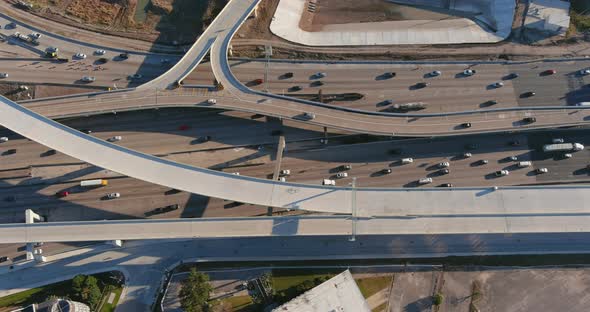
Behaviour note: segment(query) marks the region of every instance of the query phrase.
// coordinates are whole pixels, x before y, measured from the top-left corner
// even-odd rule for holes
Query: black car
[[[531,97],[536,95],[536,93],[531,91],[527,91],[529,92],[525,92],[521,94],[521,98],[522,97],[526,98]]]
[[[472,126],[473,125],[469,122],[465,122],[467,123],[462,123],[460,126],[463,128],[471,128]]]
[[[320,81],[313,81],[315,82],[311,83],[311,86],[314,87],[323,86],[324,84],[324,82]]]
[[[483,103],[482,102],[482,106],[492,106],[497,104],[499,103],[495,100],[490,100],[488,101],[487,101]]]
[[[7,150],[3,153],[1,154],[6,155],[11,155],[16,153],[18,151],[15,149],[9,149]]]
[[[392,170],[389,168],[385,168],[384,170],[383,168],[380,172],[383,174],[388,174],[392,173]]]
[[[90,134],[93,132],[89,129],[81,129],[80,131],[86,134]]]
[[[95,62],[98,64],[104,64],[108,62],[108,59],[103,57],[101,58],[100,58]]]
[[[516,73],[511,73],[505,77],[507,78],[505,79],[514,79],[519,77],[520,76]]]
[[[300,86],[294,86],[288,89],[290,90],[288,91],[292,92],[301,91],[302,89],[302,87]]]
[[[129,55],[126,51],[125,53],[121,53],[119,56],[120,58],[125,60],[128,59]]]
[[[438,185],[438,187],[453,187],[453,184],[449,183],[445,183]]]
[[[294,76],[293,72],[288,72],[283,75],[285,78],[292,78]]]
[[[163,207],[155,209],[154,212],[155,214],[164,213],[176,210],[180,207],[179,206],[178,204],[172,204],[174,205],[170,205]]]
[[[418,82],[420,83],[416,83],[414,86],[415,88],[420,89],[424,88],[430,85],[428,84],[430,83],[422,82]]]
[[[529,123],[533,123],[536,122],[536,118],[534,117],[525,117],[524,119],[523,117],[523,122]]]
[[[442,169],[438,171],[438,174],[441,175],[445,175],[450,173],[450,170],[447,168],[443,169]]]
[[[397,73],[396,75],[396,72],[387,72],[383,74],[383,77],[387,78],[391,78],[396,77]]]
[[[10,258],[6,256],[2,256],[1,258],[0,256],[0,263],[2,263],[8,261]]]

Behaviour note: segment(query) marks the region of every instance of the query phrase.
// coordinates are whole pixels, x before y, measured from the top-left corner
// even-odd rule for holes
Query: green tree
[[[89,306],[94,307],[98,303],[101,298],[101,293],[100,289],[98,285],[98,281],[95,277],[91,276],[81,275],[77,275],[72,281],[72,288],[74,295],[74,299],[88,304]]]
[[[181,305],[182,309],[186,312],[201,312],[206,311],[206,304],[212,288],[209,282],[209,278],[206,274],[199,272],[194,268],[192,268],[187,279],[183,281],[179,297],[180,297]]]

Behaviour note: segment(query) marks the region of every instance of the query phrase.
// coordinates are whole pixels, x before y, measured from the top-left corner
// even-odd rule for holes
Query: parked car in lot
[[[121,194],[119,193],[108,193],[107,196],[108,199],[113,199],[120,198],[121,196]]]
[[[495,174],[498,177],[505,176],[509,175],[509,171],[507,170],[498,170],[500,171],[496,171]]]

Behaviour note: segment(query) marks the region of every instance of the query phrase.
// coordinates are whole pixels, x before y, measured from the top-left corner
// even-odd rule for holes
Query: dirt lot
[[[308,10],[304,11],[300,25],[301,28],[308,31],[315,31],[320,29],[324,25],[335,24],[362,23],[405,20],[430,20],[451,19],[455,17],[411,7],[391,3],[385,0],[365,0],[361,1],[355,0],[316,0],[317,8],[313,13]]]
[[[204,0],[200,1],[188,0],[154,0],[150,2],[143,0],[29,0],[34,6],[30,13],[62,23],[88,30],[153,42],[172,44],[185,44],[193,42],[212,19],[223,7],[228,0]],[[136,9],[146,11],[141,14],[136,15]],[[10,0],[7,2],[16,3],[16,0]]]

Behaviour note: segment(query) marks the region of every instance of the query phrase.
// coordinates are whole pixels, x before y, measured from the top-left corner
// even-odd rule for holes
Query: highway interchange
[[[572,158],[549,157],[538,150],[554,138],[589,145],[590,137],[586,129],[550,130],[510,133],[523,128],[549,128],[561,125],[583,125],[589,121],[590,111],[571,106],[588,99],[590,78],[576,73],[590,65],[588,61],[533,62],[509,65],[495,64],[376,63],[330,64],[275,62],[270,63],[268,91],[279,95],[316,94],[320,88],[311,86],[314,72],[325,72],[323,94],[357,92],[365,95],[361,100],[330,103],[350,110],[340,110],[279,97],[264,98],[259,92],[267,85],[250,83],[264,76],[264,62],[233,59],[226,64],[224,47],[239,24],[227,29],[227,23],[243,18],[257,1],[232,1],[238,8],[222,13],[216,40],[197,43],[176,66],[176,56],[138,54],[125,61],[111,61],[95,71],[94,57],[62,64],[34,60],[0,61],[0,72],[10,72],[10,81],[80,85],[79,77],[90,72],[97,77],[92,87],[141,87],[117,92],[28,101],[21,104],[36,113],[56,119],[75,129],[92,129],[91,137],[56,128],[32,113],[25,115],[44,123],[29,129],[17,123],[28,121],[15,106],[2,108],[1,112],[16,119],[3,121],[3,125],[46,145],[35,143],[5,129],[2,134],[11,140],[2,144],[0,152],[15,149],[15,154],[1,154],[0,223],[22,223],[25,209],[32,208],[52,221],[64,221],[142,218],[265,216],[269,203],[286,208],[276,196],[268,202],[250,194],[243,201],[254,205],[174,191],[167,182],[160,186],[125,176],[127,168],[111,165],[116,157],[104,154],[109,147],[123,154],[127,151],[98,142],[117,135],[124,137],[117,145],[178,163],[230,173],[240,172],[240,177],[223,175],[237,181],[254,181],[247,178],[270,179],[277,165],[276,152],[279,136],[283,134],[287,142],[280,168],[291,170],[286,187],[321,184],[322,179],[334,177],[340,166],[349,163],[352,167],[345,179],[336,179],[337,186],[348,186],[354,176],[360,187],[416,188],[418,178],[433,177],[433,186],[448,183],[458,187],[482,187],[479,191],[497,186],[579,183],[588,181],[588,150],[575,153]],[[586,231],[583,216],[574,225],[567,214],[560,217],[537,216],[539,221],[516,219],[493,221],[492,217],[480,219],[489,227],[467,227],[475,218],[442,230],[446,220],[428,227],[415,220],[416,228],[405,234],[428,233],[542,232],[543,228],[550,232]],[[443,113],[491,109],[482,103],[490,100],[499,101],[491,107],[508,110],[432,117],[394,117],[365,114],[382,111],[386,100],[394,103],[427,102],[428,108],[418,113]],[[400,225],[411,227],[410,222],[389,223],[375,219],[385,225],[361,225],[359,234],[398,234]],[[323,227],[314,225],[306,235],[349,235],[350,219],[342,218],[340,230],[317,232]],[[43,235],[24,239],[10,226],[2,226],[4,243],[33,242]],[[107,188],[80,191],[79,180],[105,177],[110,181]],[[263,230],[254,225],[242,225],[245,230],[220,234],[254,236],[264,233],[277,235],[274,228]],[[223,91],[206,91],[189,85],[211,85],[216,76],[227,89]],[[508,156],[534,161],[531,168],[517,169]],[[163,214],[149,215],[153,209],[178,203],[181,209]],[[190,73],[211,46],[213,59]],[[451,163],[449,175],[440,174],[436,164],[447,161]],[[104,200],[105,193],[112,190],[122,193],[120,200]],[[174,90],[164,90],[181,77],[187,87]],[[499,134],[465,135],[453,139],[443,136],[478,132],[503,132]],[[297,116],[311,110],[317,117],[304,123]],[[16,245],[5,245],[0,251],[14,258]],[[520,120],[532,114],[539,119],[531,126],[523,124]],[[511,169],[510,176],[495,178],[492,173],[501,169]],[[347,206],[319,210],[329,214],[351,209]],[[457,75],[467,68],[478,70],[472,78]],[[415,90],[410,87],[420,81],[432,82],[427,88]],[[442,70],[441,77],[428,78],[423,75],[434,70]],[[514,107],[533,107],[547,107],[547,109],[514,111]],[[407,136],[427,136],[431,138],[389,138],[400,133]],[[63,133],[79,141],[57,142]],[[473,127],[467,130],[456,128],[463,122],[473,122]],[[55,194],[64,190],[73,190],[69,196],[59,199]],[[401,157],[413,157],[413,164],[400,165]],[[75,54],[82,49],[73,44],[64,51]],[[383,73],[396,71],[396,77],[381,80]],[[144,77],[135,81],[128,80],[128,76],[139,72]],[[549,174],[537,175],[533,170],[548,167]],[[526,91],[535,91],[537,96],[526,98],[519,96]],[[489,88],[490,83],[504,81],[503,88]],[[154,182],[165,173],[160,172],[145,180]],[[554,68],[558,74],[544,76],[540,73]],[[521,75],[516,79],[505,79],[512,71]],[[226,194],[210,188],[203,194]],[[206,39],[216,30],[214,26],[202,36]],[[438,212],[453,213],[443,204]],[[377,137],[355,134],[372,133],[387,136]],[[560,213],[576,207],[575,200]],[[208,236],[205,227],[201,233],[188,236]],[[293,78],[283,79],[286,72],[293,72]],[[217,105],[206,103],[209,98],[217,99]],[[74,239],[95,240],[97,235]],[[95,155],[74,157],[95,150]],[[63,236],[56,238],[47,241],[64,242]],[[292,91],[292,86],[302,86],[302,91]],[[540,206],[531,208],[550,214]],[[392,174],[383,174],[383,169],[392,169]],[[460,156],[471,151],[471,159]],[[211,136],[211,141],[202,141],[203,136]],[[188,189],[180,183],[173,188]],[[428,211],[423,203],[418,211]],[[77,142],[83,148],[71,149]],[[319,141],[328,137],[328,145]],[[476,213],[495,212],[483,209]],[[273,181],[273,188],[282,185]],[[580,207],[582,216],[588,212]]]

